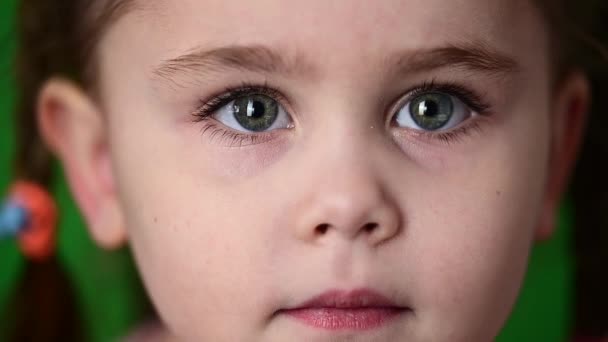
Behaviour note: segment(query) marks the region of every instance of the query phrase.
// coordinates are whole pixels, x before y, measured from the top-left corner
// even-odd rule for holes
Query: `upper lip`
[[[371,289],[365,288],[361,288],[348,291],[336,289],[326,291],[300,304],[293,309],[314,308],[341,308],[345,309],[350,308],[366,308],[373,307],[398,308],[399,306],[385,296]]]

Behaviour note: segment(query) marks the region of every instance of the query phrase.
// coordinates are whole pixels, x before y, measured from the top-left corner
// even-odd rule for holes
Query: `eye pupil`
[[[249,100],[247,107],[247,116],[251,118],[260,118],[264,116],[265,110],[264,104],[262,102],[253,100]]]
[[[245,96],[235,100],[233,107],[233,114],[237,122],[248,131],[259,132],[267,130],[272,127],[278,117],[279,111],[278,103],[273,99],[264,95],[251,95],[249,96]]]
[[[423,129],[431,131],[440,129],[448,123],[453,114],[454,108],[453,100],[449,95],[438,93],[427,93],[419,96],[412,101],[410,105],[410,110],[411,116],[415,123]]]
[[[430,101],[421,101],[420,104],[418,109],[419,109],[417,114],[420,116],[425,116],[434,117],[438,115],[439,113],[439,107],[436,102]]]

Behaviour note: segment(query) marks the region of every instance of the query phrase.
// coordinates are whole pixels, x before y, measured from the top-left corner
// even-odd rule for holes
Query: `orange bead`
[[[34,183],[29,182],[19,181],[13,185],[10,191],[10,199],[27,210],[29,215],[27,226],[20,232],[18,237],[19,245],[23,253],[31,259],[38,260],[43,260],[52,255],[54,249],[57,221],[58,217],[57,208],[53,199],[47,191],[42,187]]]

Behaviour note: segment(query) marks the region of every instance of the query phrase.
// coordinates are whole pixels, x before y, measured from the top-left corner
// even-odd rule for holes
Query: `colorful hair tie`
[[[48,192],[42,187],[32,182],[18,181],[10,188],[8,197],[6,201],[0,209],[0,238],[7,237],[17,237],[20,248],[25,255],[30,258],[36,260],[43,260],[47,258],[52,254],[55,242],[57,219],[57,209],[54,201]]]

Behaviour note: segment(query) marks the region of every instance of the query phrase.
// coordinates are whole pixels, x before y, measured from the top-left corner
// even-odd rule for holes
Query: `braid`
[[[36,111],[37,98],[40,86],[49,78],[57,74],[75,75],[73,68],[78,66],[72,34],[77,31],[74,25],[75,1],[24,0],[19,4],[17,37],[18,47],[15,69],[16,73],[18,100],[15,114],[17,146],[14,174],[16,178],[35,182],[46,187],[51,187],[53,178],[53,156],[43,142],[37,126]],[[65,271],[57,259],[55,256],[49,260],[41,262],[27,261],[20,285],[8,310],[13,326],[9,336],[9,341],[77,341],[82,340],[81,324],[72,288]]]

